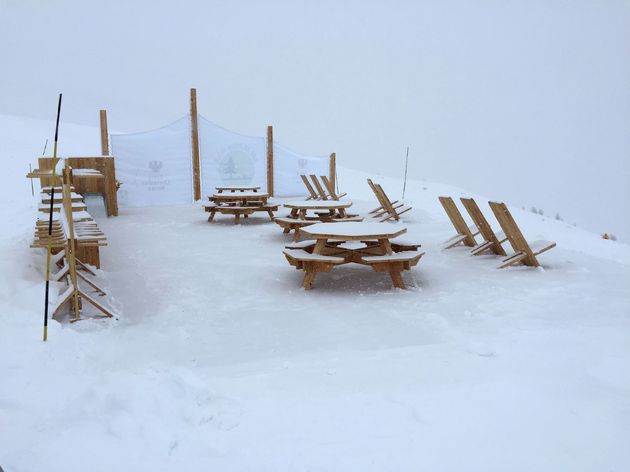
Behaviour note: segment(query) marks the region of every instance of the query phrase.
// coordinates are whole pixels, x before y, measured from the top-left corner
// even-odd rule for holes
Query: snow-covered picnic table
[[[301,228],[321,222],[341,222],[354,221],[356,222],[364,220],[361,216],[347,214],[345,210],[353,205],[351,201],[321,200],[302,200],[298,201],[292,201],[284,204],[285,207],[291,210],[289,215],[285,217],[275,218],[274,221],[283,228],[283,233],[288,233],[294,229],[294,241],[299,240]],[[310,216],[308,214],[309,211],[316,213]]]
[[[252,192],[256,192],[261,189],[260,188],[259,186],[252,186],[248,187],[244,186],[217,186],[219,187],[215,187],[215,188],[219,194],[223,193],[225,191],[234,193],[235,192],[244,192],[248,191]]]
[[[417,252],[419,244],[407,242],[398,243],[395,239],[407,232],[404,226],[369,222],[339,222],[335,223],[316,223],[300,230],[305,237],[313,239],[286,246],[284,253],[289,263],[298,269],[303,269],[305,274],[302,286],[306,289],[310,289],[317,272],[330,272],[335,265],[354,263],[371,266],[376,272],[388,272],[395,287],[405,288],[401,272],[415,266],[424,253]]]
[[[269,197],[269,193],[261,193],[255,190],[249,191],[222,193],[218,189],[218,192],[209,197],[210,203],[204,204],[205,211],[210,213],[208,221],[212,221],[216,213],[235,215],[235,224],[240,224],[240,216],[242,215],[246,218],[254,212],[267,212],[272,222],[274,218],[273,211],[277,211],[277,204],[270,204],[268,201]]]

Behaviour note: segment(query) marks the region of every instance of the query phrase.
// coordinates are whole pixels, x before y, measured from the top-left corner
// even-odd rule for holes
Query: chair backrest
[[[329,196],[324,189],[319,181],[319,180],[316,175],[311,174],[310,176],[309,176],[317,192],[320,196],[322,200],[328,200]]]
[[[473,235],[458,209],[452,198],[448,197],[440,196],[439,200],[458,234],[465,236],[463,243],[467,246],[471,247],[477,245]]]
[[[382,197],[376,187],[372,180],[368,178],[367,180],[368,184],[372,190],[377,200],[381,206],[382,209],[385,210],[385,208],[384,204],[382,200]]]
[[[320,177],[326,189],[333,200],[338,201],[339,197],[336,192],[332,184],[328,178],[328,177],[324,175],[320,176]]]
[[[505,204],[497,202],[488,202],[496,218],[509,241],[515,252],[523,252],[526,256],[522,261],[525,265],[534,266],[538,266],[540,265],[530,247]]]
[[[506,254],[497,236],[476,203],[473,198],[462,198],[460,200],[478,229],[485,241],[492,242],[491,251],[496,254],[505,256]]]
[[[381,200],[384,208],[395,220],[399,220],[400,218],[399,214],[393,206],[390,199],[384,191],[380,184],[375,184],[375,187],[381,196]]]
[[[311,185],[306,175],[300,175],[301,178],[307,189],[310,194],[310,198],[318,200],[320,197],[315,191]]]

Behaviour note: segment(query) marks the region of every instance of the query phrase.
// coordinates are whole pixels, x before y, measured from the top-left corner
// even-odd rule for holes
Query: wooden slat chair
[[[385,217],[378,221],[383,222],[392,219],[399,221],[401,215],[411,210],[413,208],[402,203],[398,204],[393,204],[385,192],[380,184],[374,184],[375,187],[381,198],[380,200],[386,213],[387,214],[380,215]]]
[[[347,195],[347,193],[337,194],[334,187],[330,181],[327,176],[326,176],[321,175],[321,179],[325,186],[332,200],[338,201],[341,198]]]
[[[462,198],[460,200],[478,229],[484,240],[484,241],[477,245],[471,250],[471,254],[478,255],[488,250],[497,255],[505,256],[507,255],[501,244],[508,240],[503,231],[495,235],[495,233],[473,198]]]
[[[320,182],[316,175],[313,174],[309,175],[309,176],[321,200],[326,200],[333,199],[326,191]]]
[[[380,217],[387,212],[383,206],[382,198],[375,185],[371,179],[367,179],[368,184],[373,192],[378,201],[380,206],[376,208],[369,212],[369,215],[375,218]],[[404,205],[397,200],[391,202],[392,206],[396,209]]]
[[[474,237],[480,232],[474,225],[468,226],[451,197],[440,196],[439,200],[453,225],[457,233],[456,235],[443,243],[443,249],[449,249],[461,243],[469,247],[475,247],[477,244]]]
[[[321,200],[321,198],[318,194],[314,189],[308,179],[306,175],[299,175],[308,191],[310,196],[307,197],[306,200]]]
[[[523,263],[524,265],[537,267],[541,265],[535,257],[541,254],[556,246],[555,242],[540,240],[535,241],[530,244],[527,242],[508,209],[504,203],[492,202],[488,202],[496,218],[506,235],[515,253],[507,257],[497,268],[504,268],[519,263]]]

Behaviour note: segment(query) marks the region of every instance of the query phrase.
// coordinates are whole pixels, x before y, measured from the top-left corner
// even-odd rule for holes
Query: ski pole
[[[50,270],[52,243],[52,228],[54,201],[54,197],[57,157],[57,149],[59,122],[62,99],[61,92],[59,95],[58,107],[56,121],[54,143],[53,151],[52,170],[51,191],[50,200],[48,228],[48,242],[47,247],[46,270],[45,300],[44,315],[43,342],[47,341],[48,313],[49,303]]]

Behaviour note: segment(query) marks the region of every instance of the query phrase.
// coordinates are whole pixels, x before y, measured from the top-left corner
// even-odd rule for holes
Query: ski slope
[[[218,216],[211,225],[199,205],[125,210],[116,218],[104,218],[95,199],[87,202],[108,238],[99,275],[117,320],[51,321],[48,344],[41,341],[45,254],[28,248],[37,204],[24,174],[42,148],[30,138],[35,130],[52,128],[51,123],[0,116],[0,135],[7,179],[1,188],[3,224],[0,235],[0,378],[0,465],[6,472],[110,470],[356,471],[625,471],[630,463],[627,441],[630,422],[630,246],[518,208],[511,209],[526,238],[556,241],[557,247],[539,257],[545,267],[496,270],[497,257],[471,257],[463,247],[442,252],[439,245],[454,232],[436,197],[440,195],[474,196],[490,221],[497,226],[485,201],[502,195],[470,195],[466,190],[432,182],[408,181],[407,200],[415,209],[404,216],[407,238],[419,241],[426,254],[416,268],[404,274],[407,290],[392,289],[389,278],[364,267],[345,266],[318,276],[310,293],[299,288],[302,274],[289,266],[281,252],[288,237],[265,217],[255,216],[235,227],[231,218]],[[378,180],[389,194],[399,197],[402,182],[341,168],[338,185],[354,201],[353,212],[364,213],[376,205],[364,178]],[[62,153],[97,153],[98,133],[94,128],[65,125]]]

